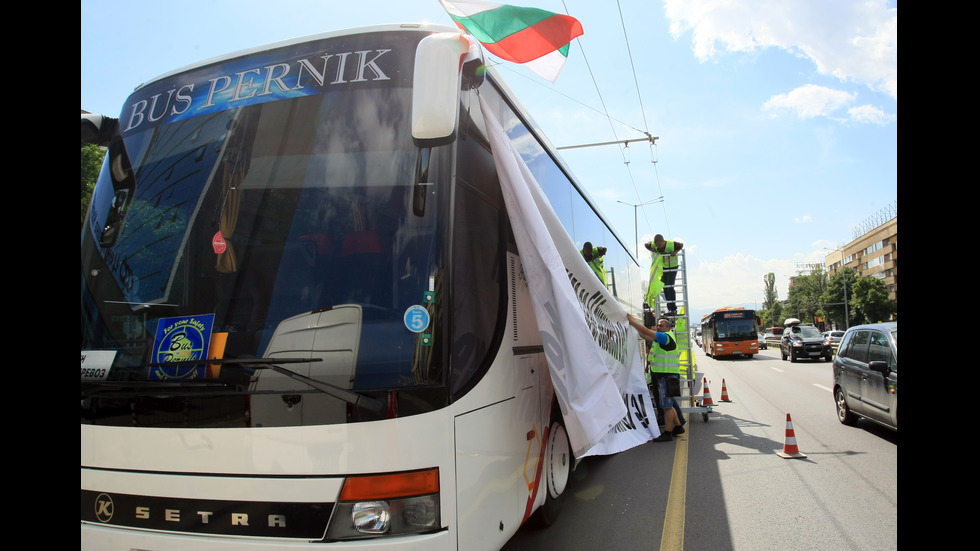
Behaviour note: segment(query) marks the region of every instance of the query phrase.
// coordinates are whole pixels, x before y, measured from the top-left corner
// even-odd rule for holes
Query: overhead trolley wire
[[[644,126],[644,133],[650,137],[649,128],[645,114],[645,109],[643,105],[642,97],[631,52],[630,44],[621,7],[619,0],[617,0],[617,7],[619,14],[631,70],[633,77]],[[660,197],[664,197],[659,178],[656,159],[655,158],[652,162],[657,180],[658,189]],[[660,202],[662,206],[668,236],[671,235],[666,209],[666,200]],[[651,145],[651,155],[653,155],[653,149],[657,146],[654,140]],[[649,229],[651,226],[644,210],[644,215]],[[637,190],[637,200],[641,199]]]
[[[588,71],[594,86],[604,113],[608,121],[615,140],[619,141],[614,127],[612,123],[613,118],[610,115],[606,106],[593,71],[587,57],[581,37],[575,40],[578,44],[580,49]],[[621,147],[621,152],[629,179],[636,195],[639,196],[639,192],[637,188],[636,182],[629,165],[629,161],[626,156],[626,151]],[[565,10],[566,14],[570,14],[564,0],[561,1]],[[647,132],[643,132],[647,137],[651,135]],[[628,150],[628,141],[624,147]],[[633,245],[638,247],[638,243]]]
[[[618,9],[629,61],[643,121],[643,130],[612,117],[609,112],[588,59],[581,37],[574,39],[581,51],[586,67],[594,86],[602,108],[601,111],[553,88],[545,87],[552,92],[556,93],[585,107],[603,115],[609,123],[615,141],[573,146],[557,147],[561,149],[600,145],[624,144],[620,150],[626,170],[638,201],[642,202],[635,178],[630,168],[630,161],[627,157],[630,142],[642,140],[635,139],[629,140],[620,140],[617,135],[613,121],[647,136],[642,141],[649,141],[651,149],[651,157],[660,198],[664,197],[657,167],[657,159],[655,154],[656,138],[650,134],[637,75],[629,43],[625,22],[619,0],[616,1]],[[539,85],[544,86],[541,82],[527,77],[514,70],[505,64],[500,64],[496,66],[504,68]],[[667,229],[666,234],[671,234],[664,200],[660,200]],[[653,227],[644,210],[644,216],[648,229]],[[561,0],[566,14],[570,15],[565,0]]]

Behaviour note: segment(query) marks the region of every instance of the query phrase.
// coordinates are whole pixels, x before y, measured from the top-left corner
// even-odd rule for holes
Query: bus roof
[[[443,24],[423,23],[391,23],[342,29],[313,34],[243,49],[196,62],[160,75],[137,86],[134,91],[138,90],[157,81],[191,70],[224,61],[265,51],[295,44],[300,44],[320,39],[366,33],[391,31],[461,32],[457,27]]]

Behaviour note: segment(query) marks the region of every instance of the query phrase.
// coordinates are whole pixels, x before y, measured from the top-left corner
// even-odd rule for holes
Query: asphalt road
[[[503,550],[675,550],[896,549],[898,544],[897,477],[898,433],[863,420],[855,427],[841,426],[835,415],[830,364],[824,361],[781,362],[778,350],[769,349],[751,358],[715,360],[696,350],[695,359],[715,403],[705,422],[701,413],[688,413],[687,433],[671,442],[651,442],[612,456],[583,458],[576,468],[562,515],[553,526],[545,528],[522,527]],[[797,450],[806,457],[784,458],[777,453],[791,450],[789,436],[795,437]],[[730,402],[721,402],[723,385]]]

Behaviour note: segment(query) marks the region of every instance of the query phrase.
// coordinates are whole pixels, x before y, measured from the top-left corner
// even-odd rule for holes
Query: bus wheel
[[[544,461],[546,481],[546,490],[545,502],[537,512],[538,525],[550,526],[557,520],[565,500],[567,487],[570,480],[573,458],[565,426],[559,413],[551,422]]]

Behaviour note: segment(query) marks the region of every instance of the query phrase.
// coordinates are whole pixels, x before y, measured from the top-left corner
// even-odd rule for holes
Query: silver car
[[[855,326],[847,329],[833,362],[834,394],[838,419],[844,425],[855,425],[859,416],[897,431],[897,322]]]
[[[840,342],[844,335],[845,331],[834,330],[823,332],[823,335],[827,340],[830,344],[831,348],[836,351],[838,349]]]

